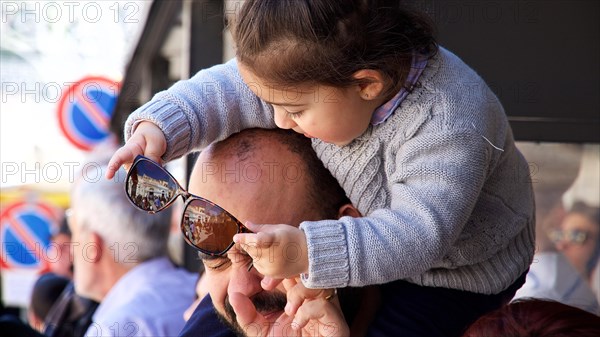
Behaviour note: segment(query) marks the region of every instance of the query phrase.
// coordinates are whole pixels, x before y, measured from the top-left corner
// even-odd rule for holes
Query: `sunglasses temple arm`
[[[252,270],[253,266],[253,261],[250,261],[249,266],[248,264],[247,271],[250,272],[248,271]]]

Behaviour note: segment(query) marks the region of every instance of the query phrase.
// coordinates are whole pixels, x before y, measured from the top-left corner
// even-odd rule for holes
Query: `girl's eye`
[[[296,118],[300,117],[302,115],[303,111],[293,112],[288,111],[284,109],[285,112],[288,117],[293,119]]]

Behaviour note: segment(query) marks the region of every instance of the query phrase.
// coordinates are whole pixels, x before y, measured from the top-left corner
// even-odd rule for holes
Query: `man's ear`
[[[89,240],[90,245],[81,251],[82,254],[86,254],[85,259],[93,263],[97,263],[101,260],[104,248],[104,240],[99,234],[95,232],[91,232],[90,235],[90,242]]]
[[[380,71],[371,69],[362,69],[354,73],[352,77],[359,82],[358,87],[359,94],[362,99],[367,100],[372,100],[380,98],[380,95],[383,93],[386,86],[386,79]]]
[[[351,204],[345,204],[339,208],[338,213],[338,218],[340,218],[344,216],[350,216],[355,218],[362,217],[362,214]]]

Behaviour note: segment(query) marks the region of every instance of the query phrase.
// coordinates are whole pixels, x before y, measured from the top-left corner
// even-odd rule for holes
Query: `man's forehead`
[[[307,190],[303,171],[296,162],[286,161],[255,161],[251,158],[243,162],[206,160],[207,158],[200,157],[194,169],[190,182],[189,191],[194,194],[210,200],[228,211],[241,221],[250,221],[268,223],[288,223],[293,220],[293,216],[301,216],[307,199]]]
[[[305,178],[304,165],[294,154],[288,151],[282,151],[279,149],[274,149],[268,153],[261,151],[257,151],[252,155],[240,159],[236,156],[226,156],[228,157],[205,155],[201,154],[196,163],[193,170],[191,179],[196,182],[239,185],[252,184],[259,184],[262,186],[272,186],[281,187],[285,185],[292,185],[301,182]]]

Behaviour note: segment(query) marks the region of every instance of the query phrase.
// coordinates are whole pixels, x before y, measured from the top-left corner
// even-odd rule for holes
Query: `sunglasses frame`
[[[566,242],[570,244],[583,245],[587,240],[589,236],[589,232],[582,230],[575,229],[567,230],[558,229],[549,230],[547,234],[551,242],[552,241],[555,245],[562,242]]]
[[[125,192],[129,200],[136,208],[151,214],[162,211],[168,207],[180,196],[183,198],[184,204],[180,221],[180,229],[187,244],[199,251],[210,256],[222,256],[234,246],[233,238],[227,248],[219,252],[210,251],[197,246],[185,235],[184,222],[184,215],[190,203],[196,200],[199,200],[217,208],[221,210],[237,224],[238,228],[236,234],[243,233],[251,233],[236,217],[222,207],[209,200],[190,193],[180,185],[173,175],[156,162],[142,155],[137,155],[128,172],[125,181]],[[161,207],[154,211],[150,210],[146,210],[137,205],[128,191],[128,183],[135,166],[142,161],[146,161],[160,169],[170,177],[176,183],[176,190],[173,197]]]

